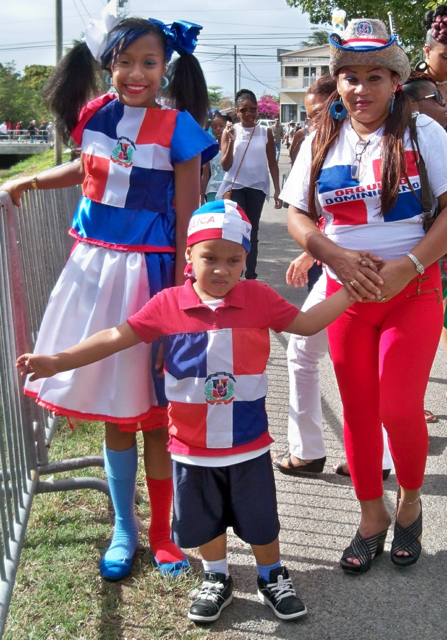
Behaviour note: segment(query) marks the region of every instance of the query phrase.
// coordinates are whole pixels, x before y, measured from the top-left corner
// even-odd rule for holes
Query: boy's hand
[[[43,355],[26,353],[20,356],[19,357],[16,362],[16,368],[20,370],[21,375],[24,376],[31,374],[30,381],[34,381],[38,379],[50,377],[58,373],[55,356],[47,356]]]

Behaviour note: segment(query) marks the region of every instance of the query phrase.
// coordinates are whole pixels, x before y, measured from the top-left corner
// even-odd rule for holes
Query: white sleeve
[[[439,124],[427,116],[419,115],[417,122],[417,131],[420,150],[426,166],[430,185],[433,195],[437,198],[447,191],[447,133]]]
[[[279,196],[283,201],[294,206],[303,211],[308,212],[308,198],[310,171],[312,156],[312,151],[311,146],[313,134],[305,138],[302,144],[297,157],[292,168],[288,178]]]

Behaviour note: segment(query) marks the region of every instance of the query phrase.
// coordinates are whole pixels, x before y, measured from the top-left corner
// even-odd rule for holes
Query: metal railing
[[[49,143],[53,142],[53,131],[35,129],[37,130],[33,133],[26,129],[12,129],[4,133],[0,132],[0,144],[5,143],[11,144],[12,143],[28,143],[32,142],[39,143]]]
[[[51,291],[70,251],[73,241],[66,233],[81,192],[77,186],[68,189],[53,191],[35,191],[24,194],[20,209],[13,206],[7,193],[0,191],[0,344],[1,348],[0,367],[0,639],[2,636],[34,494],[81,488],[97,489],[109,495],[107,481],[95,477],[42,480],[41,476],[94,466],[103,466],[103,458],[98,455],[49,463],[48,452],[57,424],[57,419],[22,394],[22,385],[14,364],[18,354],[31,350]]]

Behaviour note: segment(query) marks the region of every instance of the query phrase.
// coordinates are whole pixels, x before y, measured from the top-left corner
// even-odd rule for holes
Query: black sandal
[[[372,560],[379,556],[383,551],[388,529],[366,539],[362,537],[358,529],[350,545],[344,551],[340,562],[340,566],[345,572],[359,575],[368,571],[370,568]],[[348,558],[357,558],[360,563],[358,565],[348,561]]]
[[[274,460],[272,462],[273,467],[285,475],[298,475],[317,474],[322,472],[326,461],[326,457],[314,460],[310,462],[299,465],[293,465],[290,452],[286,452],[285,454],[279,456]],[[284,468],[281,464],[282,460],[286,460],[288,466]]]
[[[417,562],[421,553],[422,545],[418,539],[422,534],[422,501],[419,499],[421,506],[420,514],[412,524],[405,528],[400,525],[396,518],[394,533],[394,537],[391,549],[391,561],[398,566],[409,566]],[[405,551],[410,554],[406,556],[396,555],[398,551]]]

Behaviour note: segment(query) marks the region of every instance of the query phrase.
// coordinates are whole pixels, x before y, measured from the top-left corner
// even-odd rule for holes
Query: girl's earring
[[[105,83],[109,88],[113,86],[112,77],[113,76],[109,73],[105,75],[104,80]]]
[[[390,110],[389,109],[390,116],[393,113],[395,101],[395,95],[393,92],[391,99]]]
[[[330,107],[330,114],[333,119],[337,120],[341,120],[345,118],[348,112],[340,97],[340,100],[335,101]]]
[[[160,89],[166,89],[169,85],[169,80],[166,76],[162,76],[160,84]]]

